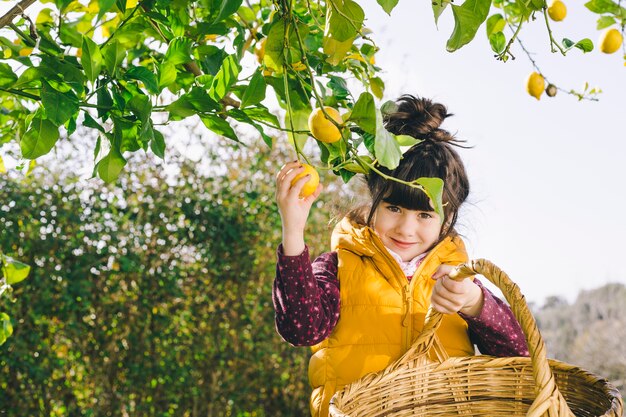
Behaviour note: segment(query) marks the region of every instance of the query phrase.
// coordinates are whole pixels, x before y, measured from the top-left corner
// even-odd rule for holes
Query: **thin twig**
[[[530,52],[526,49],[521,39],[518,37],[518,43],[523,51],[527,56],[536,72],[540,74],[548,84],[554,85],[557,89],[557,90],[567,94],[575,95],[581,99],[592,101],[599,101],[599,99],[582,94],[574,92],[572,90],[568,91],[550,82],[546,76],[542,72],[538,66],[536,62],[532,57]]]
[[[24,13],[25,9],[32,5],[37,0],[22,0],[12,8],[4,15],[0,19],[0,29],[12,22],[15,17],[20,14]]]
[[[551,44],[551,50],[552,52],[556,52],[553,47],[554,45],[558,48],[562,55],[566,56],[566,51],[563,49],[561,47],[554,39],[551,28],[549,22],[547,10],[546,6],[545,8],[544,6],[543,11],[544,19],[546,24],[546,28],[547,28]]]

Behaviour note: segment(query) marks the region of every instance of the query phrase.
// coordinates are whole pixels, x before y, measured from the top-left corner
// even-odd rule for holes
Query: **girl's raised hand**
[[[437,280],[434,287],[431,298],[431,304],[436,311],[446,314],[452,314],[460,312],[473,317],[479,315],[482,309],[484,298],[481,288],[476,284],[470,278],[466,278],[461,281],[455,281],[448,276],[450,272],[454,269],[454,266],[442,264],[431,278]]]
[[[299,195],[306,182],[310,179],[309,175],[303,177],[292,183],[296,176],[304,170],[301,163],[297,161],[293,161],[284,165],[278,173],[276,179],[276,198],[282,223],[282,233],[283,253],[288,256],[296,256],[302,253],[304,249],[304,231],[309,213],[312,205],[315,200],[320,194],[323,188],[320,183],[312,194],[302,199]]]

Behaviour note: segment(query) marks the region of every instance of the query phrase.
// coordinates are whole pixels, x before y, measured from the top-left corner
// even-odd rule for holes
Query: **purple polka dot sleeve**
[[[509,306],[503,301],[495,296],[477,279],[473,281],[482,289],[484,296],[484,303],[481,313],[475,317],[470,317],[460,313],[458,314],[465,319],[468,324],[471,341],[478,347],[479,351],[483,354],[501,357],[520,356],[529,356],[529,353],[526,340],[521,328],[514,316]]]
[[[288,342],[295,346],[312,346],[324,340],[334,328],[339,318],[340,302],[339,282],[337,276],[337,252],[329,252],[321,255],[311,263],[308,246],[299,256],[285,256],[280,245],[277,251],[277,264],[272,296],[275,310],[275,320],[278,333]]]

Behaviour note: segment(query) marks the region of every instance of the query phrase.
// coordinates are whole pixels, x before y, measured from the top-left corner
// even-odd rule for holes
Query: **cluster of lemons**
[[[552,97],[556,95],[557,89],[553,84],[549,84],[546,88],[544,77],[538,72],[533,72],[528,77],[526,83],[526,89],[529,94],[539,100],[544,91],[548,96]],[[607,54],[612,54],[619,50],[623,41],[623,37],[620,31],[615,28],[611,28],[604,31],[600,37],[599,41],[600,47],[600,51]],[[565,4],[560,0],[553,0],[547,10],[549,18],[556,22],[564,20],[567,15],[567,9]]]
[[[319,108],[314,109],[309,116],[308,121],[308,127],[313,137],[320,142],[329,143],[334,143],[340,140],[342,136],[340,129],[336,126],[342,124],[343,120],[339,112],[335,109],[326,105],[323,110]],[[296,183],[300,178],[310,175],[310,179],[306,182],[299,195],[301,198],[305,198],[314,193],[318,186],[320,181],[319,175],[315,168],[308,164],[302,163],[304,170],[292,180],[292,185]],[[326,117],[329,116],[335,123]]]

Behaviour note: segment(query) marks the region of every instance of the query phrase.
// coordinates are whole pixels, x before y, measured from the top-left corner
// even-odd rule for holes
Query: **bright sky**
[[[528,26],[521,39],[548,78],[565,89],[580,89],[586,81],[603,89],[599,102],[579,101],[573,96],[561,93],[551,99],[544,94],[539,102],[525,93],[525,79],[534,68],[519,46],[512,49],[517,59],[504,64],[495,60],[486,40],[484,25],[480,28],[475,41],[452,54],[445,51],[445,45],[453,27],[451,12],[447,10],[440,20],[439,31],[435,28],[430,2],[402,0],[389,18],[373,0],[362,2],[368,22],[381,49],[377,56],[377,64],[385,70],[386,101],[404,93],[417,94],[443,102],[454,115],[443,126],[475,147],[461,152],[468,170],[472,187],[470,203],[462,217],[459,229],[466,237],[471,258],[488,258],[503,269],[518,284],[528,300],[540,303],[549,295],[560,295],[572,302],[580,290],[595,288],[610,282],[626,282],[626,272],[621,267],[625,259],[626,217],[623,213],[626,202],[626,134],[624,129],[626,88],[626,70],[620,52],[607,56],[598,51],[595,17],[578,1],[565,1],[569,14],[564,21],[552,24],[555,39],[590,37],[597,49],[585,55],[576,48],[565,57],[550,53],[545,23],[539,19]]]

